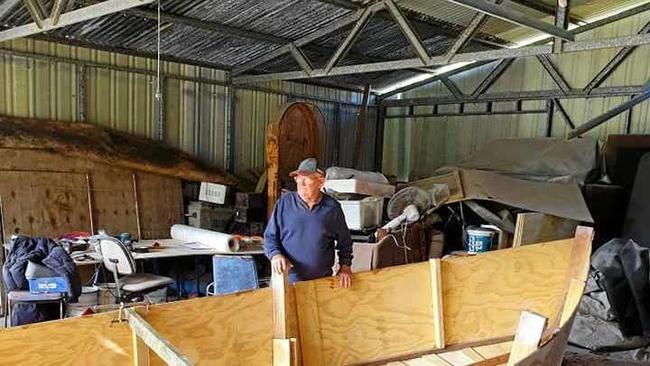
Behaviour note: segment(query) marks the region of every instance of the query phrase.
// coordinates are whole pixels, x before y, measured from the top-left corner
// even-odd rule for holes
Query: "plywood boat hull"
[[[551,365],[560,363],[577,305],[583,289],[589,263],[591,231],[580,228],[576,238],[497,251],[471,257],[458,257],[394,267],[354,275],[352,289],[339,288],[335,277],[298,283],[285,289],[282,338],[294,339],[292,358],[284,364],[327,365],[387,364],[393,362],[409,365],[423,365],[425,361],[449,352],[512,339],[522,310],[532,311],[547,317],[548,323],[541,346],[517,364],[524,365]],[[234,295],[196,299],[154,306],[137,310],[154,331],[194,364],[215,365],[274,365],[274,338],[278,339],[277,298],[274,324],[274,298],[270,288]],[[132,335],[127,322],[112,323],[118,316],[116,312],[0,330],[0,355],[3,364],[40,365],[122,365],[132,363],[133,349]],[[149,352],[149,365],[164,364],[153,352]]]

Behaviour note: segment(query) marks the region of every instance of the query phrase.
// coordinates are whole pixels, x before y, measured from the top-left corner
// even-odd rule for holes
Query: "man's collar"
[[[320,204],[323,200],[323,195],[325,195],[321,192],[319,199],[313,206],[310,210],[309,205],[300,195],[297,191],[295,193],[299,202],[303,205],[303,207],[310,211],[312,210]]]

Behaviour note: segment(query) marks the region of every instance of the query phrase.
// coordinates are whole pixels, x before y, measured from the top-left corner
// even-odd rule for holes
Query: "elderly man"
[[[288,271],[290,283],[331,276],[334,257],[335,241],[338,254],[340,267],[338,274],[341,286],[347,288],[351,286],[351,276],[352,242],[340,204],[333,198],[320,192],[324,182],[323,172],[317,168],[317,161],[313,157],[302,161],[297,170],[291,173],[297,184],[297,191],[284,194],[277,202],[265,231],[264,238],[265,255],[271,260],[272,270],[279,274]]]

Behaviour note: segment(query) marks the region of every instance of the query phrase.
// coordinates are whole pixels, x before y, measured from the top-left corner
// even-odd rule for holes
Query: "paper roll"
[[[209,230],[178,224],[171,226],[171,238],[187,242],[198,242],[216,249],[223,252],[235,252],[239,250],[239,241],[232,235]]]

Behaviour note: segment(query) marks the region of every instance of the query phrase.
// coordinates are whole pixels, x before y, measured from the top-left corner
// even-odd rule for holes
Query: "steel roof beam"
[[[547,55],[541,55],[537,56],[538,60],[557,86],[567,95],[571,89],[565,79],[557,68],[552,62]]]
[[[413,48],[420,59],[425,63],[429,61],[429,55],[426,47],[416,32],[415,33],[408,21],[397,6],[392,0],[386,0],[383,2],[396,23]]]
[[[574,35],[566,30],[534,18],[529,17],[528,15],[517,10],[498,5],[482,0],[446,0],[452,3],[466,7],[509,22],[515,24],[545,33],[569,41],[574,41]]]
[[[628,46],[630,47],[625,47],[619,50],[616,55],[612,58],[588,84],[584,89],[588,94],[595,88],[599,86],[619,67],[636,48],[635,46]],[[637,33],[640,34],[650,33],[650,21]]]
[[[28,36],[59,28],[69,25],[89,20],[135,7],[140,6],[154,2],[154,0],[109,0],[61,14],[59,20],[55,25],[51,18],[43,19],[41,27],[34,23],[14,27],[4,31],[0,32],[0,42],[11,40]]]
[[[422,60],[418,58],[401,60],[334,67],[328,72],[322,69],[316,69],[310,76],[303,71],[297,71],[236,77],[234,82],[250,82],[276,80],[292,80],[313,77],[321,77],[343,75],[371,72],[379,72],[392,70],[413,68],[422,66]],[[553,45],[534,45],[525,47],[464,53],[455,55],[451,60],[445,60],[444,56],[432,57],[426,66],[440,66],[452,63],[496,60],[510,58],[526,57],[551,54]],[[650,35],[646,34],[573,42],[565,45],[563,53],[568,53],[631,46],[650,44]]]
[[[363,10],[361,15],[346,38],[343,41],[335,51],[328,61],[325,67],[325,71],[328,72],[347,54],[350,48],[369,20],[373,14],[375,10],[368,7]]]

